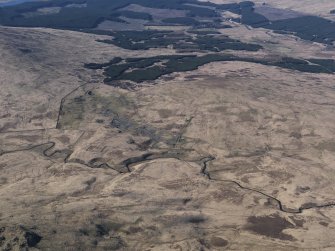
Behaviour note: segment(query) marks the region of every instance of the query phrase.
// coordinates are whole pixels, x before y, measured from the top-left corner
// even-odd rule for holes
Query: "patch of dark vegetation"
[[[149,137],[152,141],[157,142],[158,142],[161,136],[160,137],[159,132],[155,129],[147,125],[143,125],[136,127],[134,131],[134,135],[139,136]]]
[[[150,147],[152,143],[152,140],[150,139],[145,141],[144,141],[140,143],[136,144],[138,146],[139,150],[144,151],[148,150]]]
[[[301,139],[302,138],[302,134],[299,132],[292,132],[290,135],[290,137],[297,139]]]
[[[184,199],[183,200],[183,204],[185,205],[191,201],[193,199],[191,198],[186,198]]]
[[[329,225],[329,223],[325,222],[321,222],[323,221],[319,222],[319,224],[325,227],[328,227]]]
[[[166,48],[171,45],[176,49],[189,49],[211,51],[235,50],[256,51],[262,49],[262,46],[256,44],[244,43],[238,40],[232,39],[226,36],[220,35],[218,33],[199,31],[193,30],[192,33],[197,34],[196,39],[189,35],[177,34],[172,32],[150,31],[123,31],[111,33],[108,35],[112,35],[114,39],[97,40],[101,42],[112,44],[125,49],[136,50],[146,50],[152,48]],[[180,18],[175,18],[172,20],[180,20]]]
[[[218,17],[219,15],[220,14],[216,11],[212,9],[199,7],[188,5],[184,5],[183,3],[183,9],[188,11],[188,16],[191,17]],[[184,2],[193,2],[191,1],[187,1],[187,0]],[[197,3],[199,3],[196,1],[192,1]],[[182,2],[181,0],[180,2]]]
[[[265,25],[269,23],[269,20],[262,15],[255,12],[254,11],[254,3],[250,2],[245,2],[240,4],[240,9],[237,11],[240,16],[242,17],[240,21],[245,24],[251,25],[251,26],[255,27]]]
[[[89,166],[93,168],[99,168],[103,166],[106,162],[106,160],[102,158],[95,158],[91,159],[88,163]]]
[[[89,236],[102,237],[109,235],[110,232],[115,233],[115,232],[120,230],[124,225],[122,223],[114,222],[110,222],[104,221],[98,224],[84,226],[78,229],[78,231],[80,234],[81,235]]]
[[[305,60],[291,58],[285,57],[280,61],[275,63],[274,65],[283,68],[285,68],[297,70],[302,72],[319,73],[330,73],[333,71],[330,71],[326,68],[320,65],[316,64],[310,64]]]
[[[125,249],[126,245],[124,241],[123,241],[121,237],[117,236],[119,237],[114,237],[109,241],[108,242],[108,243],[105,248],[107,249],[105,250],[116,250]]]
[[[41,236],[35,232],[21,225],[20,226],[6,227],[1,227],[0,230],[0,249],[3,250],[30,250],[30,248],[35,248],[42,239],[42,236]]]
[[[263,26],[263,28],[274,30],[294,32],[294,34],[302,39],[321,43],[330,44],[335,40],[335,24],[329,20],[320,17],[312,16],[305,16],[289,19],[283,20],[279,20]]]
[[[129,68],[127,64],[124,64],[120,65],[108,66],[105,70],[105,75],[109,77],[106,80],[107,82],[111,80],[116,79],[122,74]]]
[[[143,142],[136,144],[140,149],[148,149],[152,143],[153,144],[154,144],[160,141],[164,135],[162,135],[162,132],[155,128],[148,125],[146,125],[140,124],[125,116],[121,116],[112,112],[109,113],[113,116],[111,123],[110,121],[110,127],[118,129],[119,133],[121,133],[125,131],[130,131],[133,135],[138,136],[147,137],[148,139]],[[133,160],[132,158],[130,159],[121,164],[125,166],[130,165]],[[140,157],[135,157],[138,159],[150,157],[150,156],[145,155]],[[171,138],[171,134],[166,137]],[[135,162],[137,161],[136,159]]]
[[[115,15],[117,14],[113,15],[109,17],[104,19],[105,20],[116,22],[121,23],[127,23],[126,21],[119,17],[119,15]]]
[[[171,18],[163,19],[162,22],[172,24],[177,24],[189,26],[195,26],[200,24],[196,19],[189,17],[174,17],[176,18]]]
[[[26,231],[24,235],[25,238],[27,242],[28,247],[34,247],[41,241],[42,237],[36,233],[35,233],[31,231]]]
[[[162,0],[158,1],[150,0],[115,0],[111,1],[107,0],[55,0],[53,1],[48,1],[28,2],[13,6],[4,7],[0,9],[0,24],[4,25],[13,26],[41,27],[74,29],[89,28],[94,28],[104,20],[114,19],[119,16],[124,16],[132,18],[137,18],[151,20],[151,16],[147,13],[127,12],[119,10],[131,4],[137,4],[145,7],[167,9],[186,10],[189,17],[203,17],[210,18],[219,16],[216,10],[187,5],[185,3],[197,4],[199,2],[195,0]],[[51,7],[64,7],[70,4],[82,4],[85,3],[86,7],[80,8],[70,7],[62,8],[60,12],[47,15],[42,15],[26,16],[23,14],[36,11],[40,8]],[[213,4],[207,4],[211,6]]]
[[[306,193],[306,192],[310,191],[311,188],[308,186],[304,187],[300,186],[299,185],[296,189],[297,192],[300,193]]]
[[[111,127],[116,128],[122,130],[122,131],[127,130],[133,126],[133,124],[129,121],[131,120],[126,119],[126,118],[114,117],[111,122]]]
[[[308,202],[308,203],[303,204],[301,207],[305,209],[307,209],[314,208],[318,206],[317,204],[312,202]]]
[[[227,37],[222,37],[202,36],[198,36],[194,42],[200,50],[214,51],[217,52],[225,50],[238,50],[253,51],[257,51],[263,48],[262,47],[262,46],[255,44],[244,43],[239,41],[240,40],[231,39]]]
[[[144,230],[140,227],[134,226],[130,226],[128,229],[127,233],[130,234],[135,234],[143,231]]]
[[[106,82],[105,84],[115,87],[122,89],[129,90],[135,90],[137,86],[137,85],[132,82],[116,81],[112,81],[114,82]]]
[[[283,230],[290,228],[295,228],[295,226],[287,220],[285,218],[281,218],[280,216],[276,214],[271,214],[273,215],[263,216],[250,216],[248,219],[248,226],[245,228],[248,230],[261,235],[277,239],[293,241],[294,239],[291,235],[283,233]]]
[[[262,6],[256,6],[254,11],[264,16],[271,21],[282,20],[292,18],[294,18],[305,15],[302,13],[287,9],[282,9],[273,7],[270,5],[265,4],[267,3],[263,3]]]
[[[210,243],[212,246],[219,247],[224,247],[228,245],[228,241],[220,237],[213,236],[210,241]]]
[[[201,57],[191,56],[163,56],[145,59],[141,59],[144,61],[148,61],[148,65],[151,64],[151,65],[155,62],[159,62],[162,64],[158,66],[152,66],[144,68],[145,69],[137,68],[130,72],[126,72],[120,75],[115,79],[122,80],[130,80],[138,83],[149,80],[154,80],[160,77],[160,76],[176,72],[188,71],[193,70],[202,65],[216,60],[214,55],[209,55]],[[134,63],[128,63],[123,65],[123,67],[128,68],[134,68]],[[105,82],[108,82],[112,80],[108,72],[105,72],[106,76]],[[142,64],[144,64],[141,60]]]
[[[144,155],[129,158],[123,161],[121,164],[122,165],[128,168],[129,170],[130,165],[142,162],[147,160],[151,160],[149,159],[154,155],[150,153],[146,153],[148,154],[142,154]]]
[[[139,19],[151,21],[153,19],[151,15],[147,13],[140,12],[128,11],[121,11],[116,13],[121,16],[123,16],[129,18],[135,19]]]
[[[210,35],[221,34],[220,32],[213,30],[192,30],[188,31],[189,33],[199,35]]]
[[[314,64],[317,64],[323,67],[330,72],[335,72],[335,60],[329,59],[309,59],[308,61]]]
[[[281,30],[277,30],[274,32],[278,34],[289,35],[295,35],[295,33],[293,32]]]
[[[116,32],[109,34],[113,36],[113,39],[99,40],[97,41],[115,45],[122,48],[132,50],[147,50],[151,48],[161,48],[166,47],[179,41],[179,39],[171,38],[168,36],[170,32],[145,31],[144,31],[119,31],[121,32]]]
[[[221,21],[223,20],[219,19],[214,19],[210,21],[205,21],[199,22],[199,24],[195,26],[193,26],[193,28],[204,29],[223,29],[232,28],[232,26],[222,24]]]
[[[238,21],[256,28],[260,27],[270,29],[280,33],[292,33],[301,38],[307,40],[329,44],[335,41],[335,23],[322,17],[312,16],[303,16],[292,18],[271,21],[264,16],[256,12],[254,8],[254,3],[250,1],[230,4],[217,4],[206,2],[199,2],[196,0],[162,0],[158,1],[152,0],[115,0],[111,1],[107,0],[55,0],[51,1],[44,1],[28,2],[17,5],[0,8],[0,24],[10,26],[40,27],[81,30],[82,29],[92,29],[105,20],[113,20],[119,22],[124,22],[119,16],[139,19],[152,20],[150,13],[127,11],[122,11],[121,9],[131,4],[137,4],[146,7],[164,9],[168,9],[183,10],[187,12],[187,17],[173,18],[165,21],[172,23],[183,24],[195,26],[199,25],[216,27],[220,22],[220,16],[219,11],[228,10],[242,16]],[[46,15],[23,15],[46,7],[63,7],[59,12]],[[85,3],[86,7],[81,8],[69,7],[64,7],[73,4],[82,4]],[[206,18],[212,20],[212,22],[199,24],[200,18]],[[209,7],[213,8],[204,8],[200,6]],[[335,13],[332,9],[331,13]]]
[[[160,66],[155,66],[142,70],[135,70],[131,72],[123,74],[119,79],[131,80],[132,81],[140,83],[148,80],[153,80],[157,79],[161,76],[169,73],[162,71],[162,70]]]
[[[276,61],[266,61],[248,58],[249,59],[242,59],[241,61],[251,62],[264,64],[265,65],[275,66],[288,69],[296,70],[301,72],[314,73],[334,73],[335,71],[331,71],[321,65],[314,63],[316,64],[310,64],[308,59],[306,60],[305,60],[286,57],[279,59]]]
[[[85,250],[94,248],[98,245],[103,247],[103,250],[118,250],[122,249],[122,250],[126,247],[126,243],[124,241],[121,237],[116,234],[120,229],[124,227],[124,224],[119,223],[115,222],[109,222],[103,221],[98,224],[86,225],[80,227],[77,234],[80,236],[87,236],[94,237],[94,240],[90,242],[93,247],[89,247],[85,246]],[[81,247],[79,250],[83,250]],[[105,240],[108,239],[108,241]]]
[[[187,216],[183,217],[183,221],[187,223],[197,224],[202,223],[204,223],[206,220],[203,216],[199,215],[189,215],[191,216]]]
[[[239,4],[239,8],[232,8],[231,11],[242,16],[240,20],[234,20],[251,26],[255,28],[264,28],[272,30],[279,33],[292,33],[302,39],[307,40],[323,43],[330,44],[335,40],[335,23],[327,19],[315,16],[303,16],[281,20],[270,21],[262,15],[255,12],[254,6],[254,2],[243,2]]]
[[[25,54],[32,53],[32,50],[31,49],[23,48],[19,48],[20,51]]]
[[[302,228],[304,224],[305,223],[307,222],[303,219],[300,219],[293,216],[288,217],[293,221],[296,226]]]
[[[125,168],[129,171],[127,172],[132,172],[131,167],[133,165],[135,165],[146,161],[158,159],[171,158],[175,158],[179,159],[183,157],[183,153],[182,153],[178,150],[168,150],[163,152],[157,153],[150,153],[150,152],[143,154],[142,155],[129,158],[119,163],[118,166],[123,169]],[[160,138],[161,142],[166,142],[164,143],[170,144],[171,140],[171,135],[169,135],[168,138]],[[184,217],[183,215],[181,220],[181,222],[185,222],[186,221],[190,222],[188,216]],[[197,221],[196,219],[193,221]]]
[[[335,142],[331,140],[329,141],[320,142],[318,145],[314,146],[319,150],[322,151],[326,150],[331,152],[335,152]]]
[[[200,66],[213,62],[222,61],[239,61],[263,64],[264,65],[275,66],[283,68],[312,73],[331,73],[335,72],[332,65],[327,61],[322,60],[319,62],[329,67],[327,68],[321,65],[317,64],[317,59],[313,60],[314,64],[310,64],[307,60],[296,59],[287,57],[274,61],[262,59],[257,59],[245,57],[238,57],[233,55],[213,54],[209,54],[204,56],[186,55],[180,55],[160,56],[148,58],[131,58],[124,60],[119,59],[115,62],[125,62],[121,64],[111,64],[111,61],[105,64],[87,64],[86,67],[93,69],[104,69],[104,73],[106,77],[104,81],[106,84],[113,85],[113,82],[122,80],[127,81],[132,81],[138,83],[155,80],[162,76],[176,72],[183,72],[195,70]],[[330,71],[331,68],[334,71]]]
[[[95,225],[96,229],[96,233],[97,237],[101,237],[107,235],[108,235],[108,234],[110,230],[109,226],[106,224],[97,224]]]
[[[123,60],[122,59],[118,57],[114,58],[113,59],[106,63],[101,64],[93,63],[86,64],[84,65],[86,68],[93,69],[101,69],[105,67],[119,63]]]
[[[104,120],[102,119],[98,119],[97,118],[96,123],[101,124],[105,123],[104,122]]]

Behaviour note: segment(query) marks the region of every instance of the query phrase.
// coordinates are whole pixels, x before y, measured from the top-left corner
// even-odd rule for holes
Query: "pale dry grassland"
[[[97,36],[75,32],[45,29],[0,28],[0,206],[1,246],[18,251],[20,245],[27,246],[24,236],[29,230],[43,237],[33,250],[270,250],[334,250],[335,209],[328,203],[334,203],[335,102],[334,74],[310,74],[273,67],[241,62],[210,63],[192,72],[171,74],[132,90],[124,90],[103,84],[102,73],[83,68],[84,63],[109,61],[113,57],[141,57],[175,53],[171,50],[127,51],[114,46],[96,42]],[[262,29],[251,31],[239,26],[222,32],[246,41],[263,41],[265,49],[256,53],[243,53],[255,57],[285,56],[334,58],[334,51],[323,46],[268,33]]]

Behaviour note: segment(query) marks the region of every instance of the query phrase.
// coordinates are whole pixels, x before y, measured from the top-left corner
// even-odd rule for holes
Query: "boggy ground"
[[[220,62],[208,64],[192,72],[176,73],[128,90],[103,85],[103,74],[83,68],[85,62],[105,62],[116,56],[125,57],[143,56],[144,51],[130,51],[96,42],[96,35],[41,29],[17,29],[1,28],[1,89],[0,178],[0,245],[3,250],[264,250],[333,249],[335,244],[333,239],[335,210],[333,206],[334,160],[334,101],[333,75],[304,73],[256,64],[237,62]],[[173,54],[174,50],[148,50],[145,55]],[[311,44],[312,52],[319,53],[320,46]],[[261,57],[266,50],[254,55]]]

